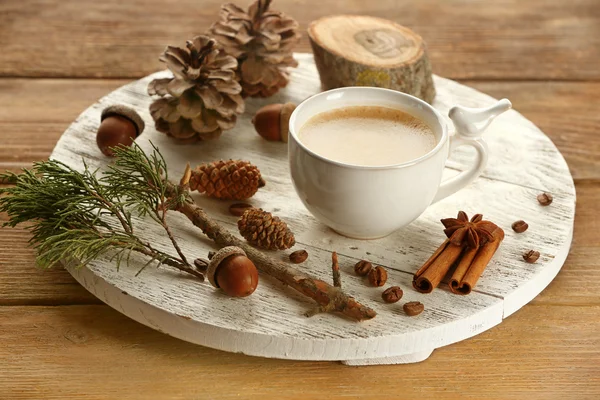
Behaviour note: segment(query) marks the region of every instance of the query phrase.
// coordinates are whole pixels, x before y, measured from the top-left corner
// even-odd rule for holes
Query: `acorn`
[[[103,110],[101,114],[101,123],[96,135],[96,141],[99,148],[104,155],[112,157],[114,154],[110,147],[115,147],[120,145],[128,147],[132,145],[135,139],[143,132],[145,125],[143,120],[136,111],[128,107],[121,105],[111,105]]]
[[[271,104],[263,107],[258,110],[252,120],[252,122],[258,134],[267,140],[272,141],[280,141],[288,143],[289,121],[292,113],[296,107],[296,105],[292,103],[287,103],[285,104]]]
[[[258,272],[253,262],[247,257],[245,252],[241,248],[233,246],[229,246],[223,248],[214,254],[210,260],[207,271],[208,279],[212,286],[222,289],[228,295],[234,297],[244,297],[248,296],[254,292],[258,284]]]

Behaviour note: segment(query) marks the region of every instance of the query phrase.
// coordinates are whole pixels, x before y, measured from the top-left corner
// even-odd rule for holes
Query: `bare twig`
[[[202,281],[204,280],[204,276],[202,273],[187,265],[172,259],[167,258],[165,259],[161,259],[160,263],[173,267],[189,274],[193,275],[198,278]],[[143,247],[136,247],[134,250],[140,253],[155,259],[160,259],[160,253],[155,250],[151,248]]]
[[[198,258],[194,260],[194,264],[195,266],[200,272],[204,273],[207,271],[209,262],[207,260],[200,258]]]
[[[336,287],[341,288],[341,277],[339,268],[338,257],[336,252],[332,252],[332,265],[333,281],[333,285]]]
[[[161,216],[157,210],[156,213],[157,217],[161,219],[160,220],[162,226],[166,232],[173,246],[181,259],[183,263],[189,266],[190,265],[173,235],[171,230],[166,221],[166,208],[164,208]]]
[[[356,320],[364,320],[373,318],[377,314],[374,310],[361,304],[338,288],[292,267],[285,263],[274,259],[237,238],[226,229],[210,217],[202,208],[195,204],[191,197],[187,196],[186,200],[175,209],[184,214],[193,224],[201,229],[203,233],[221,247],[230,246],[236,246],[242,248],[260,271],[275,278],[316,301],[319,307],[316,312],[338,312]],[[169,192],[178,193],[181,188],[187,185],[186,179],[182,179],[179,187],[169,183]]]
[[[109,201],[105,198],[101,196],[94,190],[89,189],[91,195],[103,204],[104,204],[106,208],[112,211],[118,219],[124,230],[128,235],[133,235],[130,224],[128,224],[121,212],[115,205],[115,204]]]

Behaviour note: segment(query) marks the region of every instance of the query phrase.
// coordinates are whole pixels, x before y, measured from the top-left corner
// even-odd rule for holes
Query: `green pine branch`
[[[164,264],[192,274],[203,280],[203,275],[188,262],[176,241],[166,221],[167,211],[185,200],[185,191],[176,191],[174,195],[169,187],[166,162],[155,146],[149,157],[135,143],[132,148],[120,147],[115,150],[116,160],[102,175],[96,170],[92,171],[84,162],[84,172],[79,172],[61,162],[53,160],[34,163],[33,168],[18,174],[9,173],[2,176],[0,180],[13,183],[12,187],[0,188],[0,212],[7,212],[9,220],[3,225],[13,227],[25,223],[32,234],[30,244],[37,249],[36,263],[43,268],[49,268],[63,260],[76,260],[81,266],[105,254],[109,254],[119,267],[123,261],[128,262],[132,252],[144,254],[149,260],[145,267],[155,262],[159,265]],[[147,216],[165,229],[178,255],[173,256],[156,249],[133,228],[132,215]]]

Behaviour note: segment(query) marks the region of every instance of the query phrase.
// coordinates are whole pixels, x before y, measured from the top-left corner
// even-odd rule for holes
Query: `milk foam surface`
[[[403,111],[381,106],[350,106],[324,112],[311,117],[301,128],[298,135],[300,142],[315,153],[328,159],[348,164],[364,166],[382,166],[398,164],[413,160],[426,154],[436,146],[436,138],[430,127],[423,121]]]

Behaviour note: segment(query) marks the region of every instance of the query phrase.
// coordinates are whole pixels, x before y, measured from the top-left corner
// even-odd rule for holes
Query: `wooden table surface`
[[[435,351],[426,362],[401,366],[349,367],[330,362],[300,362],[265,359],[221,352],[180,341],[138,324],[98,301],[62,270],[38,271],[34,264],[34,251],[26,246],[30,235],[23,229],[0,228],[0,399],[68,399],[125,398],[153,399],[256,398],[339,398],[600,399],[600,124],[600,2],[596,0],[497,0],[492,2],[468,0],[376,0],[274,0],[275,6],[296,18],[303,28],[320,16],[338,13],[368,14],[392,19],[419,32],[428,43],[434,73],[465,83],[495,97],[511,99],[515,108],[536,124],[554,141],[569,163],[576,185],[578,197],[573,248],[560,274],[535,300],[494,328],[471,339]],[[47,158],[59,137],[74,118],[95,100],[131,80],[163,68],[156,59],[166,44],[182,45],[186,39],[204,31],[217,16],[219,0],[122,0],[86,1],[1,0],[0,5],[0,169],[16,170]],[[310,51],[306,34],[297,51]]]

